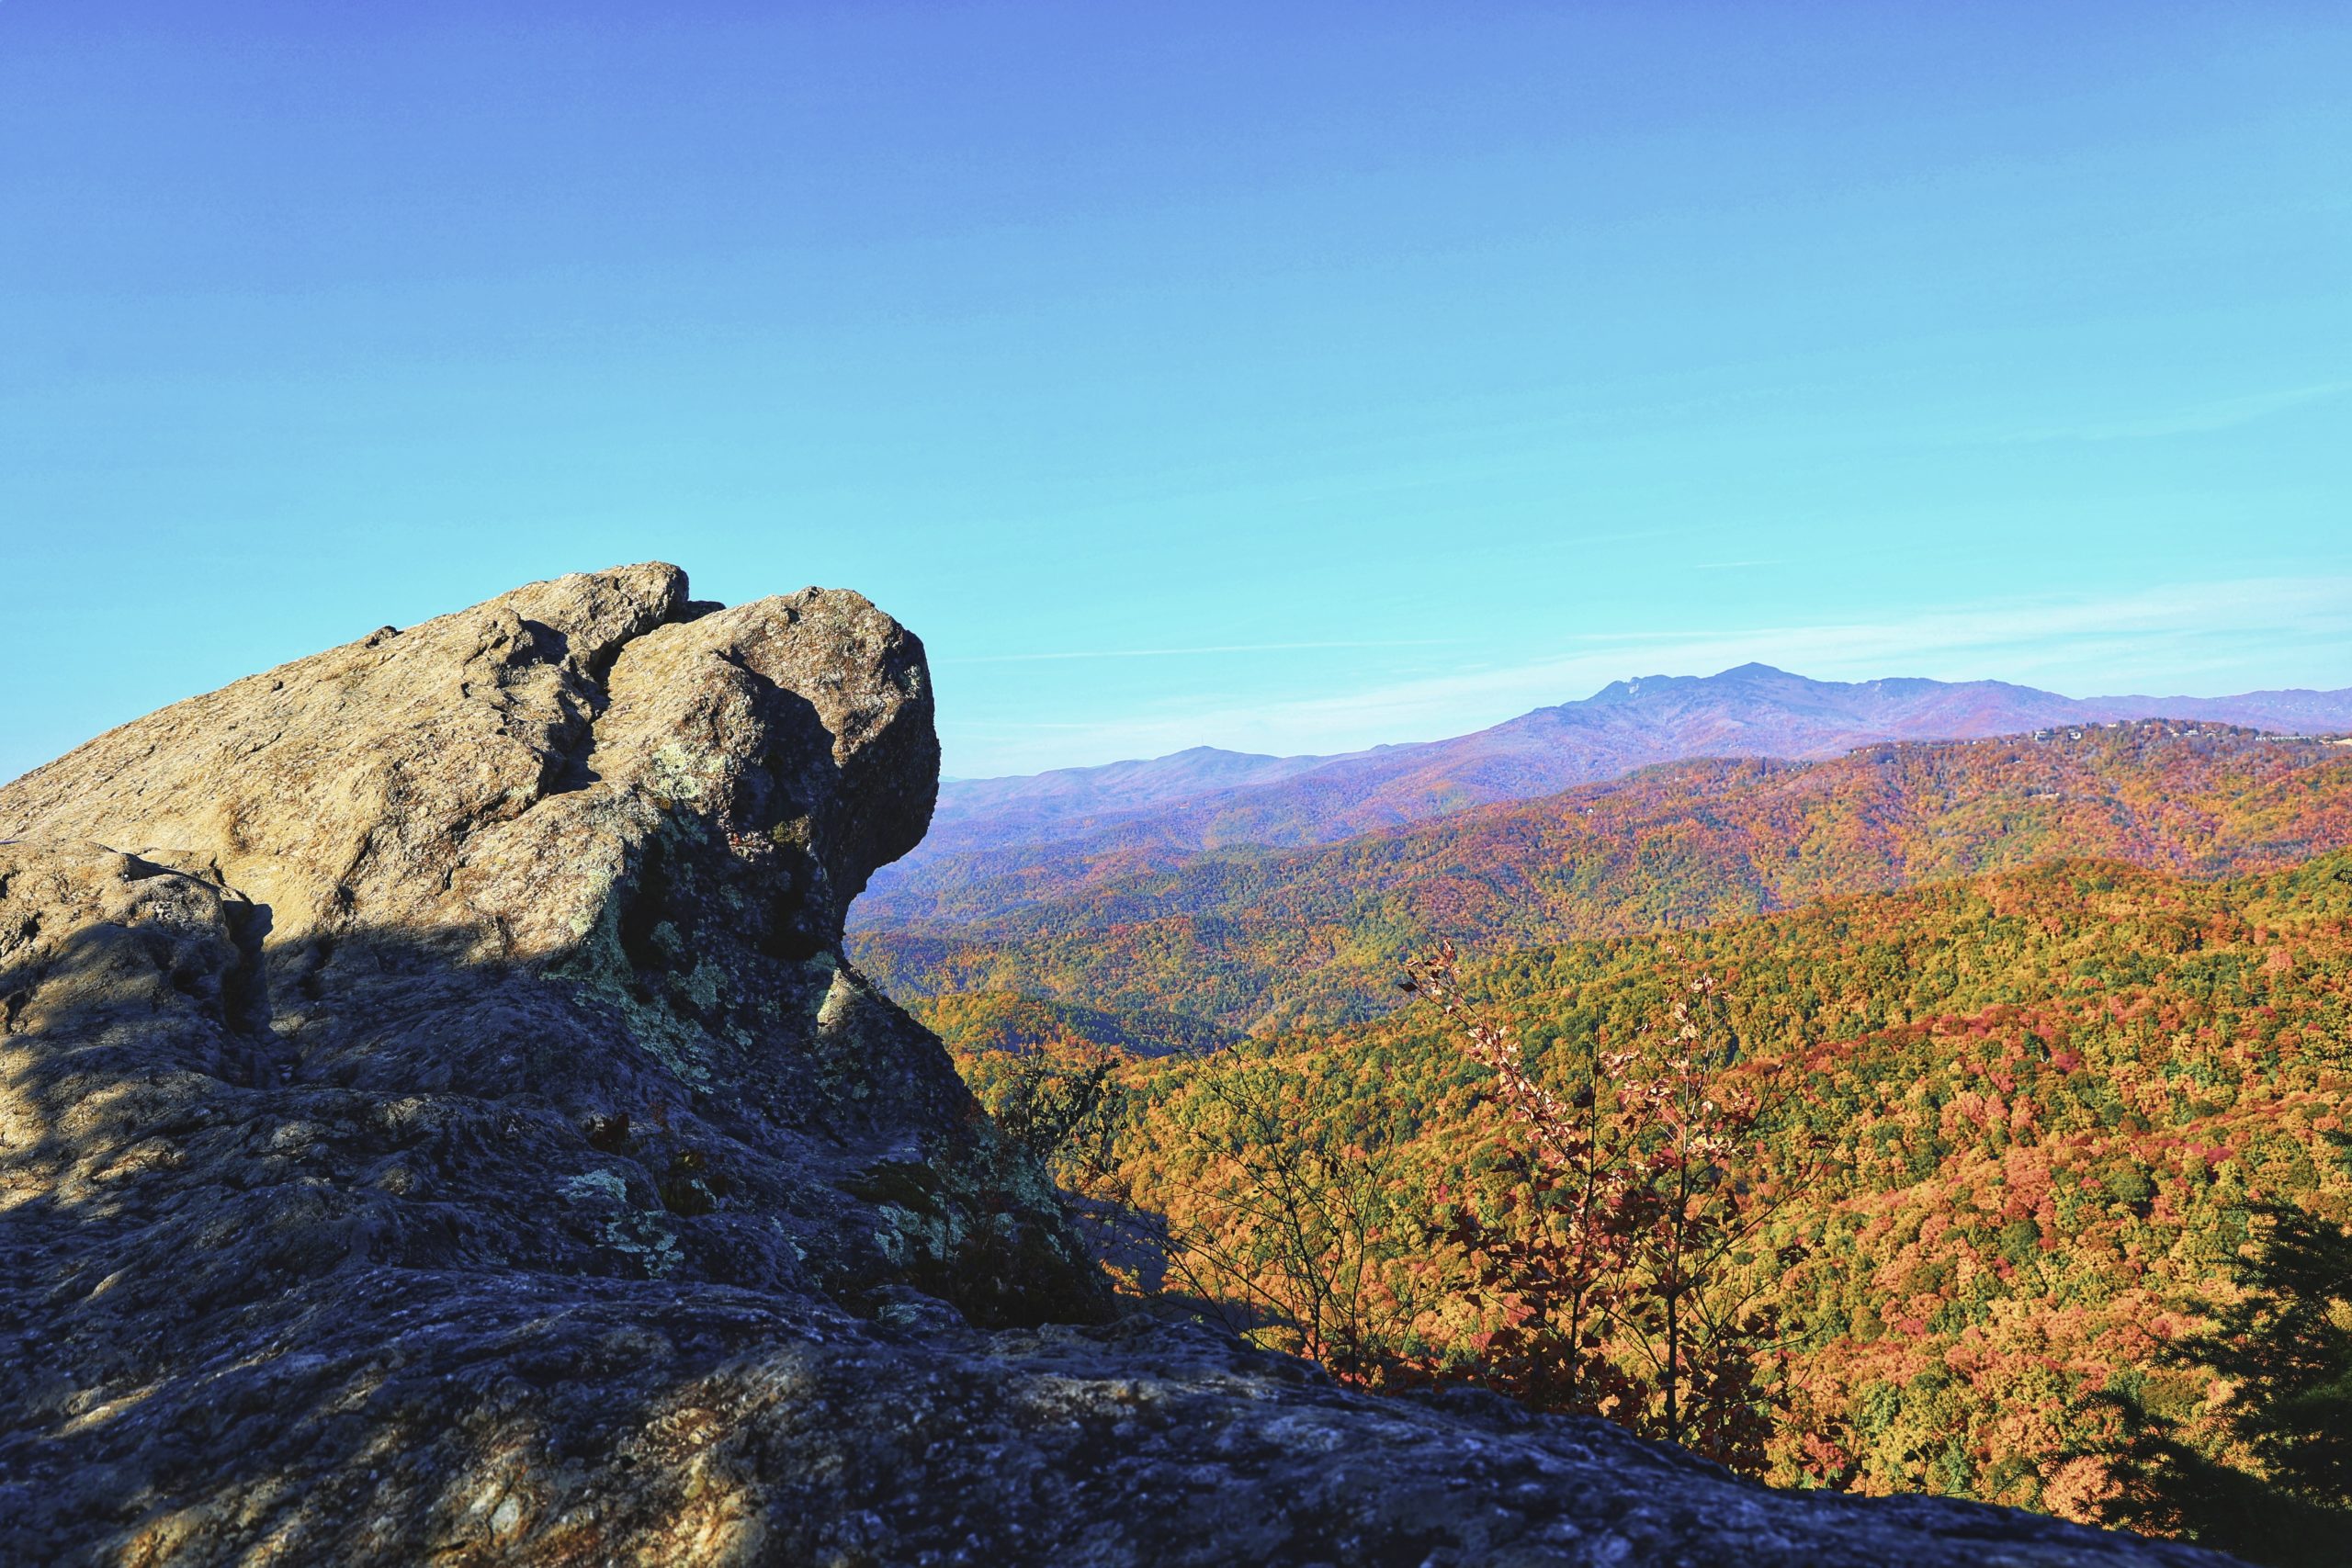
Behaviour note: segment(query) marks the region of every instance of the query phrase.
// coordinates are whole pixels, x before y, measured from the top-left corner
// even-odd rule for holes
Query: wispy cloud
[[[1649,674],[1705,674],[1756,659],[1818,678],[1857,679],[1911,674],[1954,680],[1996,677],[2087,696],[2164,686],[2169,679],[2219,690],[2200,671],[2226,681],[2249,648],[2288,641],[2335,651],[2333,666],[2313,668],[2310,679],[2336,678],[2352,640],[2352,577],[2328,576],[2177,585],[2103,597],[2021,597],[1881,620],[1760,626],[1737,631],[1578,636],[1565,639],[1559,654],[1287,700],[1166,707],[1089,726],[1064,721],[946,726],[959,744],[958,773],[1007,772],[1161,753],[1204,743],[1252,751],[1331,752],[1466,732],[1534,708],[1585,696],[1615,679]]]
[[[1194,657],[1326,649],[1362,649],[1452,646],[1460,639],[1428,639],[1326,640],[1115,649],[1060,650],[957,656],[935,661],[944,666],[1046,661]]]
[[[1995,438],[2003,443],[2096,442],[2146,439],[2211,432],[2245,425],[2301,406],[2338,397],[2352,391],[2352,380],[2336,380],[2223,400],[2139,417],[2041,427],[2010,432]]]

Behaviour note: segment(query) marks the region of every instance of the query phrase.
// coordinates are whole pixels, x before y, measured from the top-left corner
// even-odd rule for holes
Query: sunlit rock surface
[[[928,677],[918,641],[856,594],[814,591],[727,609],[689,601],[683,572],[654,564],[543,582],[403,632],[386,631],[150,715],[0,790],[0,1561],[30,1562],[2091,1563],[2218,1560],[1976,1506],[1773,1494],[1597,1424],[1532,1417],[1484,1395],[1375,1402],[1199,1327],[1107,1320],[1110,1309],[1039,1173],[992,1139],[934,1042],[842,960],[842,915],[870,873],[922,838],[938,773]]]

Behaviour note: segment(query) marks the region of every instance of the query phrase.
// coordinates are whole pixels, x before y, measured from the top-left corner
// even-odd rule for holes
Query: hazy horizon
[[[1696,663],[1634,669],[1622,656],[1638,649],[1657,655],[1657,643],[1580,652],[1550,661],[1489,670],[1470,667],[1424,681],[1280,706],[1068,728],[1038,764],[973,772],[957,768],[953,749],[944,746],[943,781],[961,783],[1151,761],[1196,748],[1271,756],[1338,755],[1438,740],[1487,728],[1534,710],[1589,700],[1619,681],[1714,677],[1753,662],[1815,682],[1853,682],[1922,678],[1954,683],[1996,682],[2080,700],[2132,696],[2211,698],[2262,691],[2335,691],[2352,687],[2352,662],[2344,645],[2322,650],[2313,667],[2338,669],[2338,680],[2286,678],[2255,683],[2233,683],[2224,674],[2237,663],[2208,664],[2203,678],[2071,686],[2005,673],[1972,672],[1962,660],[1973,644],[1963,617],[1951,618],[1962,636],[1911,627],[1922,668],[1881,667],[1871,661],[1878,649],[1902,659],[1903,628],[1865,626],[1792,628],[1773,635],[1773,640],[1817,650],[1816,669],[1739,651],[1736,637],[1692,638],[1687,646]],[[16,731],[0,732],[0,783],[7,782],[117,725],[209,687],[175,692],[94,725],[49,752],[29,756]],[[2302,585],[2301,596],[2282,592],[2276,606],[2287,615],[2305,609],[2313,626],[2352,626],[2352,613],[2335,610],[2335,593],[2352,592],[2351,580]],[[1165,656],[1266,656],[1292,649],[1236,647],[1189,650],[1080,651],[1033,656],[1039,663]],[[2222,628],[2154,625],[2149,614],[2143,626],[2151,641],[2168,647],[2216,635]],[[1273,745],[1266,741],[1284,734],[1339,738],[1325,744]],[[952,692],[941,697],[943,742],[956,728]],[[1157,736],[1149,750],[1116,750],[1119,737]],[[991,660],[944,659],[925,641],[934,669]],[[288,651],[277,663],[335,645],[331,642]],[[1587,685],[1547,693],[1552,680],[1588,681]],[[220,684],[270,666],[265,664],[225,676]],[[375,629],[375,623],[336,641],[351,640]],[[1465,716],[1449,726],[1444,712]]]
[[[1214,750],[1229,754],[1292,760],[1310,755],[1331,759],[1392,748],[1428,743],[1492,727],[1481,724],[1470,730],[1394,737],[1328,753],[1249,751],[1203,741],[1159,752],[1060,764],[1012,773],[963,774],[943,770],[942,783],[977,784],[1012,777],[1153,762],[1194,750]],[[1616,683],[1666,680],[1718,678],[1754,663],[1780,673],[1818,683],[1868,683],[1873,681],[1918,678],[1894,673],[1834,680],[1770,664],[1762,660],[1747,660],[1711,671],[1687,672],[1658,671],[1619,677],[1580,695],[1541,704],[1493,721],[1499,724],[1542,707],[1571,705],[1594,699]],[[2083,702],[2139,697],[2159,700],[2177,697],[2193,699],[2245,695],[2257,691],[2301,692],[2326,694],[2352,688],[2298,685],[2206,692],[2137,689],[2069,693],[1990,676],[1953,678],[1947,684],[2000,683]]]
[[[665,558],[729,602],[820,583],[861,590],[922,636],[935,661],[947,771],[969,778],[1216,746],[1294,754],[1467,732],[1644,670],[1696,674],[1754,659],[1823,678],[1996,678],[2075,694],[2352,685],[2352,13],[2336,6],[1579,7],[1205,6],[1160,16],[1070,5],[714,6],[680,18],[594,0],[540,28],[461,5],[223,13],[136,0],[98,12],[0,6],[0,189],[15,243],[0,246],[0,541],[11,597],[0,625],[0,777],[183,695],[563,571]]]

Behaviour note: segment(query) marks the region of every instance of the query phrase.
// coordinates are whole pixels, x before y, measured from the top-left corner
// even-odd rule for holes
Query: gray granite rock
[[[150,715],[0,790],[0,1561],[50,1563],[2178,1563],[2218,1560],[1989,1507],[1771,1493],[1600,1424],[1534,1417],[1479,1394],[1377,1402],[1195,1325],[1115,1321],[1043,1178],[992,1136],[934,1043],[842,960],[842,915],[871,871],[921,838],[937,774],[920,643],[856,595],[815,591],[728,609],[692,603],[675,569],[650,565],[541,583],[400,634],[389,631]]]

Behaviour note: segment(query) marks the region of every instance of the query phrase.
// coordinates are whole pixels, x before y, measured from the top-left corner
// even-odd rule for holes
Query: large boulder
[[[994,1137],[934,1043],[842,959],[842,915],[872,871],[921,839],[937,783],[928,679],[919,642],[857,595],[816,590],[729,609],[692,602],[675,568],[644,565],[537,584],[404,632],[385,631],[139,719],[0,790],[0,1561],[33,1562],[1671,1562],[2181,1563],[2212,1559],[1987,1507],[1773,1494],[1599,1424],[1533,1417],[1479,1395],[1374,1402],[1199,1326],[1117,1320],[1041,1174]]]

